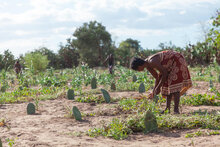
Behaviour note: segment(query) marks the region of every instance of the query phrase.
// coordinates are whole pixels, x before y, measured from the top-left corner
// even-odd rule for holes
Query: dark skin
[[[168,72],[166,68],[163,67],[160,63],[160,56],[158,54],[154,54],[156,55],[151,56],[146,59],[144,64],[143,65],[138,67],[138,71],[143,71],[145,67],[148,70],[155,79],[155,85],[153,89],[153,91],[150,95],[149,98],[151,98],[151,99],[156,95],[160,93],[161,86],[163,85],[166,80],[168,76]],[[179,113],[179,108],[180,93],[178,92],[174,93],[169,94],[171,95],[167,95],[166,109],[162,112],[163,114],[165,110],[168,110],[170,113],[170,106],[172,98],[173,96],[174,98],[174,113],[180,114]]]

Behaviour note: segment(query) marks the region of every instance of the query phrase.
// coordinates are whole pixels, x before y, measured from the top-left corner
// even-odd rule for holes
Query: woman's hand
[[[158,95],[160,93],[161,89],[162,88],[157,87],[155,90],[155,95]]]
[[[154,96],[153,93],[151,93],[148,95],[148,99],[153,99]]]

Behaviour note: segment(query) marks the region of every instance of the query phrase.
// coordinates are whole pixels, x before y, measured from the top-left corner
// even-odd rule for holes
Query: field
[[[171,113],[159,114],[165,107],[165,100],[159,96],[159,100],[150,100],[146,98],[153,87],[154,81],[147,71],[138,73],[121,67],[116,67],[113,75],[108,74],[108,70],[99,68],[91,69],[85,66],[60,71],[51,69],[44,73],[34,74],[27,70],[23,72],[22,76],[18,77],[12,72],[1,72],[0,112],[0,136],[3,146],[30,147],[56,147],[91,146],[191,146],[204,146],[209,147],[220,146],[220,88],[219,67],[195,68],[190,68],[193,83],[193,87],[181,98],[180,109],[181,114],[173,114],[173,104],[171,108]],[[155,132],[145,133],[144,117],[147,111],[151,111],[156,117],[158,128]],[[36,113],[32,115],[27,115],[27,106],[30,101],[35,105]],[[75,105],[80,111],[83,119],[79,121],[75,119],[72,110]],[[104,89],[108,91],[111,98],[110,104],[106,102],[100,89]],[[70,88],[74,90],[74,100],[69,100],[67,92]],[[144,83],[146,92],[141,94],[138,90],[141,83]],[[95,88],[91,86],[91,81],[95,77],[97,84]],[[116,91],[111,87],[112,83],[115,83]],[[133,81],[133,75],[136,75],[137,80]]]

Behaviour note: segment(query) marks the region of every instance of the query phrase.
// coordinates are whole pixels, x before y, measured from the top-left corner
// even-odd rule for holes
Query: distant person
[[[113,54],[111,54],[105,59],[104,64],[108,61],[108,66],[110,75],[111,74],[113,74],[114,60]]]
[[[143,71],[145,67],[152,75],[156,80],[155,81],[155,85],[153,89],[153,91],[150,95],[149,98],[153,98],[153,97],[161,92],[161,93],[163,97],[167,97],[166,103],[166,107],[164,111],[162,112],[163,114],[166,109],[170,112],[170,106],[172,98],[173,96],[174,98],[174,113],[179,114],[179,108],[180,96],[184,94],[192,85],[190,74],[188,69],[187,64],[183,56],[179,53],[175,51],[169,50],[165,50],[167,51],[162,51],[150,56],[144,60],[136,57],[132,60],[131,64],[131,68],[134,70],[139,71]]]
[[[14,64],[14,69],[17,75],[21,74],[21,66],[19,62],[20,61],[16,61],[15,66]]]

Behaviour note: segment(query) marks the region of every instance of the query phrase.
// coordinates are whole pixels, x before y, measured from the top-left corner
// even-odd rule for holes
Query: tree
[[[5,69],[5,70],[13,68],[13,66],[15,62],[14,56],[8,49],[6,50],[5,50],[3,55],[0,55],[0,69]]]
[[[116,61],[117,59],[120,63],[120,65],[124,66],[129,67],[131,58],[138,55],[139,52],[141,47],[140,46],[138,41],[137,40],[133,40],[129,38],[129,39],[126,40],[121,42],[117,50],[116,51]]]
[[[24,56],[25,62],[25,66],[31,70],[31,71],[35,73],[44,71],[47,67],[49,63],[49,60],[48,60],[46,55],[42,55],[41,53],[37,52],[31,52],[33,53],[29,53],[25,54],[25,58]]]
[[[72,68],[74,65],[75,67],[78,66],[79,62],[79,55],[77,51],[74,47],[73,44],[68,43],[68,44],[64,46],[62,45],[60,45],[60,50],[58,51],[59,63],[62,69],[63,68]]]
[[[58,66],[58,62],[57,55],[52,51],[45,47],[41,47],[41,48],[35,50],[34,52],[37,52],[43,55],[47,56],[47,58],[49,61],[48,67],[49,66],[50,67],[57,68]]]
[[[102,63],[107,56],[111,51],[111,44],[112,42],[110,33],[106,31],[106,29],[102,24],[97,22],[98,21],[91,21],[88,23],[84,23],[82,27],[77,28],[73,35],[76,39],[73,39],[70,43],[76,45],[77,48],[81,59],[81,61],[88,63],[89,66],[91,67],[98,66],[102,65]]]
[[[214,50],[213,49],[217,63],[220,65],[220,8],[218,11],[217,9],[216,15],[213,17],[212,18],[213,22],[212,20],[212,28],[210,30],[210,32],[209,32],[207,41],[212,45]]]

